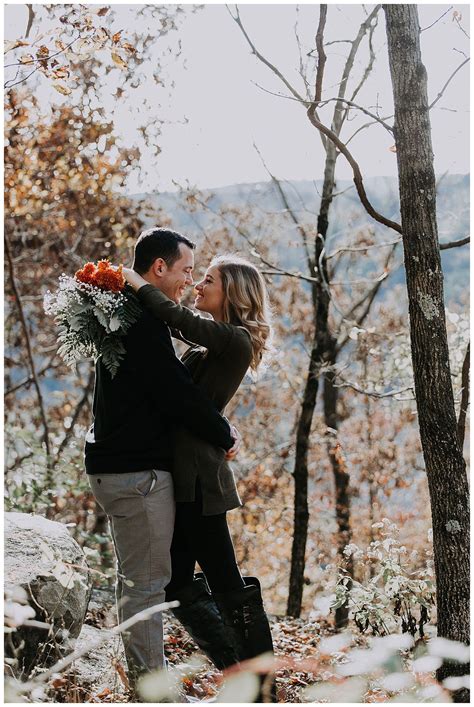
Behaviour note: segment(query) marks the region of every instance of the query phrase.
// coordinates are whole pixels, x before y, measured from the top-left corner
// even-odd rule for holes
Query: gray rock
[[[98,628],[84,624],[76,644],[75,650],[82,650],[95,643],[98,639],[107,637],[99,647],[93,648],[72,664],[71,669],[74,674],[76,683],[92,693],[97,694],[108,688],[114,695],[123,693],[125,689],[123,684],[116,666],[121,666],[126,673],[126,664],[121,637],[111,635],[111,631],[105,628]]]
[[[91,580],[84,554],[64,524],[48,520],[41,516],[13,512],[5,513],[4,530],[4,566],[5,588],[7,596],[13,596],[17,587],[24,588],[36,613],[34,621],[28,620],[9,636],[6,648],[7,656],[18,659],[18,669],[27,675],[33,667],[48,665],[73,647],[71,640],[79,636],[87,608],[91,587]],[[35,626],[36,622],[48,623],[51,629]]]

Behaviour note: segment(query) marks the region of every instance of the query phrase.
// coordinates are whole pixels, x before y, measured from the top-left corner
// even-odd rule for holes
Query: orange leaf
[[[49,49],[47,46],[43,45],[41,45],[38,50],[37,53],[37,57],[40,58],[44,58],[49,56]]]
[[[68,679],[64,678],[55,678],[51,683],[52,687],[56,689],[66,686],[68,683]]]
[[[137,50],[136,49],[133,45],[127,42],[125,42],[122,44],[122,48],[126,50],[127,52],[131,54],[135,54]]]
[[[111,690],[109,688],[105,687],[101,692],[97,694],[97,697],[102,698],[110,694],[111,694]]]
[[[120,31],[116,33],[112,36],[112,39],[113,43],[117,43],[120,41],[121,37],[121,31]]]
[[[123,666],[118,660],[114,661],[114,666],[123,684],[126,689],[129,689],[129,684],[128,677]]]

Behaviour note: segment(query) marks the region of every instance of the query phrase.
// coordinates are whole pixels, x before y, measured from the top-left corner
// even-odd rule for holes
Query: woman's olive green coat
[[[185,339],[195,344],[181,358],[197,384],[215,404],[222,413],[238,388],[251,362],[252,352],[250,336],[245,328],[204,318],[189,309],[174,302],[151,284],[139,288],[138,297],[157,318],[165,321],[170,327],[178,330]],[[242,505],[237,490],[232,470],[225,458],[225,451],[210,444],[195,436],[185,428],[177,428],[175,434],[173,473],[176,502],[189,502],[195,500],[196,482],[198,478],[203,492],[203,515],[215,515]]]

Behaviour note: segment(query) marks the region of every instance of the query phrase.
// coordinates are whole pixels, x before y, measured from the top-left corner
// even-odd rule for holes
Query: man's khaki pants
[[[171,473],[159,470],[148,470],[134,473],[90,475],[89,480],[95,498],[108,517],[117,563],[116,595],[118,619],[121,623],[141,611],[165,601],[165,588],[171,577],[170,548],[174,529],[175,506]],[[122,636],[132,686],[140,673],[162,668],[164,664],[162,612],[158,612],[148,620],[137,622]]]

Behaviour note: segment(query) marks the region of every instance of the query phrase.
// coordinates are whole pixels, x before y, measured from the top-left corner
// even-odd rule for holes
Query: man
[[[130,329],[124,340],[126,355],[114,379],[98,359],[93,409],[94,421],[86,439],[85,464],[93,493],[108,517],[117,560],[116,596],[119,622],[123,621],[141,611],[164,601],[164,589],[171,577],[170,551],[174,522],[174,501],[171,475],[172,453],[172,431],[175,424],[183,425],[208,442],[228,450],[234,445],[229,425],[192,381],[188,372],[175,355],[168,326],[143,310],[140,318]],[[135,246],[134,269],[173,300],[179,302],[187,286],[193,284],[194,244],[180,233],[155,227],[142,233]],[[162,619],[160,612],[147,621],[137,622],[123,637],[130,678],[132,685],[140,673],[162,667],[164,663]]]

